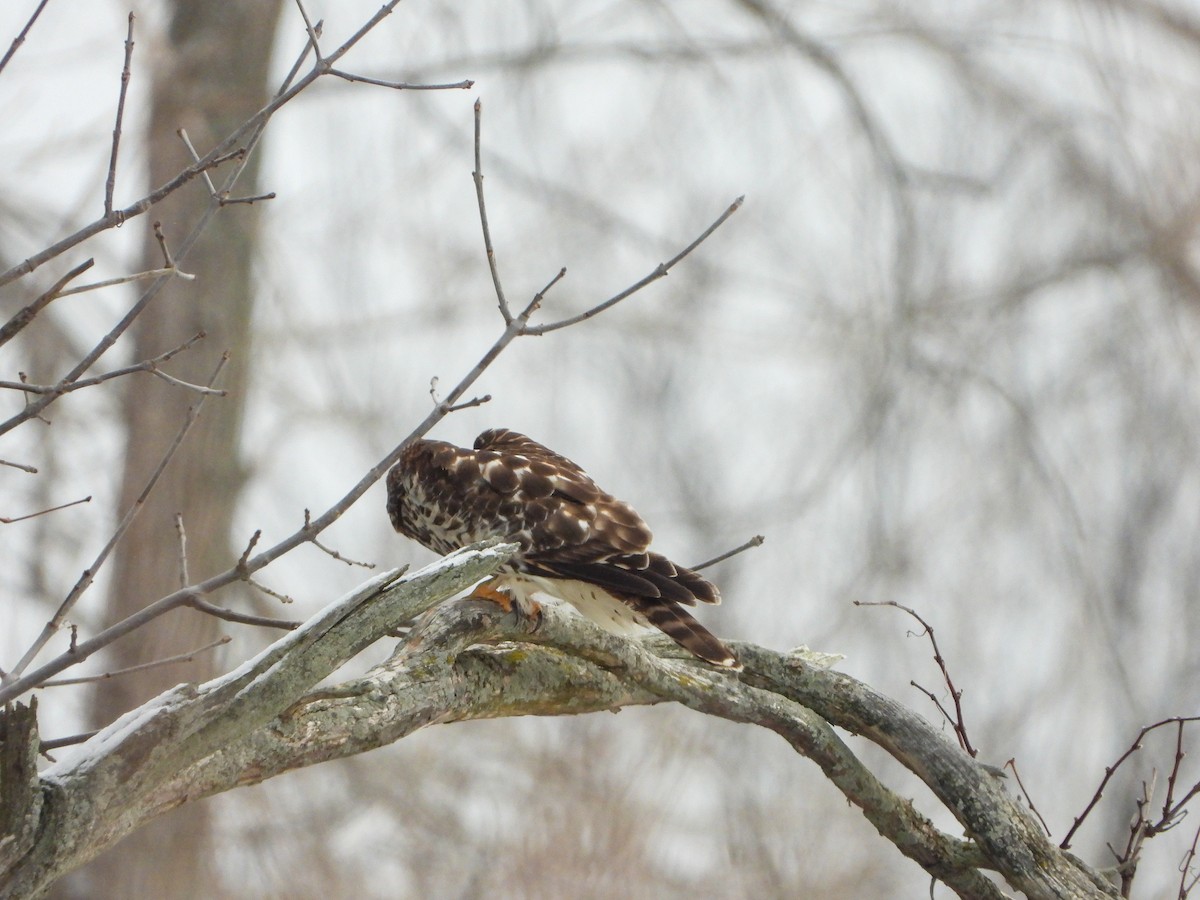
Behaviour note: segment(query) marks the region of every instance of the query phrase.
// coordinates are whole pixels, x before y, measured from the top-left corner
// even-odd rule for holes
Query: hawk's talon
[[[476,586],[465,599],[470,600],[480,600],[493,603],[499,606],[505,614],[511,613],[516,605],[508,593],[493,586],[493,582],[489,581]]]
[[[526,610],[528,617],[532,622],[532,626],[530,629],[530,634],[536,634],[540,629],[544,620],[542,605],[531,599],[528,602],[528,610]]]
[[[541,604],[531,599],[517,600],[508,589],[495,587],[496,578],[478,585],[464,600],[480,600],[498,605],[506,615],[513,614],[519,619],[527,619],[533,623],[530,632],[534,633],[541,627],[543,616]]]

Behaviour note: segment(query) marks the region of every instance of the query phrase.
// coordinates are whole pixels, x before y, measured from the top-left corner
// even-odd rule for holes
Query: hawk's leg
[[[476,586],[465,599],[472,600],[481,600],[494,603],[499,606],[506,614],[511,612],[518,616],[531,619],[533,623],[532,632],[540,627],[542,619],[541,605],[535,601],[527,594],[515,586],[504,585],[500,578],[493,578]]]

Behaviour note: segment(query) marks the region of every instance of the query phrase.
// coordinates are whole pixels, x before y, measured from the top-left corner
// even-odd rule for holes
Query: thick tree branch
[[[813,665],[800,652],[781,653],[746,644],[735,647],[747,669],[741,677],[706,666],[662,640],[633,641],[610,635],[558,604],[545,607],[534,623],[482,600],[441,601],[495,570],[514,549],[512,545],[480,546],[461,551],[409,577],[390,572],[372,579],[229,675],[199,686],[181,685],[114,723],[40,778],[44,807],[35,812],[37,838],[0,875],[0,898],[35,895],[65,873],[155,816],[179,804],[270,778],[290,770],[384,746],[431,724],[519,715],[564,715],[675,701],[701,712],[775,731],[818,766],[886,839],[961,897],[994,898],[1004,896],[984,872],[993,870],[1030,898],[1109,897],[1117,894],[1085,865],[1051,845],[993,772],[964,753],[923,718],[848,676]],[[965,828],[968,841],[941,832],[907,800],[878,781],[834,730],[834,726],[861,735],[883,747],[925,781]],[[428,609],[392,657],[361,677],[313,691],[315,685],[358,651]]]
[[[35,897],[55,881],[157,814],[202,795],[179,776],[188,770],[205,771],[204,759],[228,753],[228,749],[273,721],[337,667],[395,627],[489,574],[515,550],[515,545],[467,548],[408,577],[393,570],[371,579],[228,675],[201,685],[180,685],[117,720],[80,747],[71,758],[44,771],[35,795],[43,804],[20,815],[10,810],[1,821],[6,825],[17,818],[27,823],[15,836],[34,834],[0,870],[0,898]],[[9,834],[0,834],[0,849],[8,847]]]

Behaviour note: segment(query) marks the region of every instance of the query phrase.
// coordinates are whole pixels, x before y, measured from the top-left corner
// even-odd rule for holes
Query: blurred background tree
[[[259,242],[260,206],[233,206],[217,227],[207,230],[187,258],[186,270],[197,277],[193,283],[174,279],[135,322],[130,343],[134,360],[150,359],[204,331],[203,347],[181,356],[171,373],[191,383],[205,384],[226,349],[232,358],[221,382],[229,395],[212,404],[173,459],[114,555],[102,625],[112,624],[180,586],[179,537],[172,525],[176,512],[184,515],[189,573],[203,579],[227,568],[243,548],[233,546],[232,521],[246,476],[239,444],[254,354],[250,328],[256,291],[254,268]],[[194,145],[207,150],[268,102],[274,87],[267,82],[281,1],[212,4],[200,0],[174,0],[160,11],[162,28],[149,35],[150,62],[135,67],[136,76],[149,80],[144,150],[148,175],[146,189],[166,183],[189,160],[178,130],[185,129]],[[209,835],[209,807],[199,804],[187,806],[140,831],[55,887],[60,896],[177,897],[182,884],[192,896],[223,896]],[[126,383],[121,426],[125,436],[117,507],[124,511],[134,504],[196,397],[158,379],[146,378]],[[106,655],[112,668],[125,668],[187,652],[217,638],[220,622],[202,615],[173,615],[150,624],[133,640],[117,642]],[[99,683],[89,704],[90,727],[98,728],[179,682],[177,671],[155,668]],[[209,202],[201,181],[155,207],[154,216],[176,244],[189,233]],[[240,179],[235,197],[258,194],[259,157],[255,156]],[[216,660],[208,654],[195,661],[188,676],[200,681],[217,673]],[[161,266],[161,250],[148,232],[142,270]]]

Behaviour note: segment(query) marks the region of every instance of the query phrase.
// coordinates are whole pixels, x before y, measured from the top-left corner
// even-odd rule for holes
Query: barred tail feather
[[[682,647],[701,659],[713,664],[739,671],[743,668],[733,652],[686,611],[675,604],[656,599],[644,598],[626,598],[626,602],[656,628],[660,630]]]

